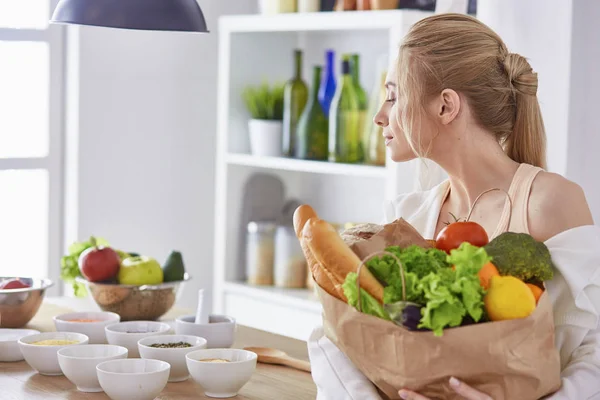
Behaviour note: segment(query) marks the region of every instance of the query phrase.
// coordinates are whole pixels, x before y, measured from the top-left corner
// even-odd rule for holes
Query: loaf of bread
[[[318,218],[312,217],[305,224],[302,233],[303,240],[307,243],[309,249],[316,260],[318,268],[324,268],[328,276],[333,283],[336,289],[340,288],[349,272],[356,272],[361,262],[357,255],[352,251],[332,225]],[[373,276],[367,267],[361,269],[359,278],[361,288],[368,292],[372,296],[381,303],[383,302],[383,287],[379,281]],[[316,281],[321,287],[321,282]]]
[[[318,218],[316,213],[309,205],[302,205],[295,210],[293,217],[293,221],[295,232],[299,240],[310,271],[316,283],[328,293],[333,296],[341,300],[346,301],[341,284],[344,282],[335,281],[333,276],[321,265],[317,261],[311,251],[306,241],[303,237],[303,230],[308,220],[312,218]]]

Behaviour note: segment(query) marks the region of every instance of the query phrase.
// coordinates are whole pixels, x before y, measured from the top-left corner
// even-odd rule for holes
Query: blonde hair
[[[420,140],[412,134],[420,132],[419,125],[425,110],[425,102],[445,89],[453,89],[468,101],[473,116],[480,126],[493,133],[507,155],[516,162],[526,163],[545,168],[546,164],[545,146],[546,142],[545,131],[537,97],[538,79],[527,60],[520,55],[509,52],[501,38],[485,24],[470,16],[459,14],[441,14],[426,18],[418,22],[410,29],[401,46],[398,61],[398,89],[403,102],[401,123],[408,141],[416,155],[422,156],[424,152],[420,145],[418,149],[415,142],[420,144]]]

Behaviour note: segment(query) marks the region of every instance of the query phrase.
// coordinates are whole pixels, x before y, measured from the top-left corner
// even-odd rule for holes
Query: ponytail
[[[516,162],[529,164],[546,169],[546,141],[545,130],[537,96],[537,74],[533,72],[531,67],[525,58],[517,54],[510,53],[505,57],[504,66],[508,75],[515,102],[515,120],[512,131],[504,141],[504,149],[507,155]]]

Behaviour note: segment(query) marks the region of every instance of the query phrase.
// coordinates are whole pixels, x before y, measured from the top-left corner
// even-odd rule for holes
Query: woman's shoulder
[[[398,218],[403,218],[410,223],[414,224],[420,215],[432,212],[437,207],[431,207],[440,201],[449,184],[447,180],[428,190],[410,192],[399,195],[386,205],[386,222],[390,222]]]
[[[593,225],[593,220],[583,189],[577,184],[558,174],[542,171],[534,179],[531,189],[528,207],[528,222],[530,234],[538,240],[544,241],[566,230],[580,226]]]

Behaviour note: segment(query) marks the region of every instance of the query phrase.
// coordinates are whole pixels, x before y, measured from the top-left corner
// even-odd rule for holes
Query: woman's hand
[[[466,400],[492,400],[492,398],[488,395],[478,391],[469,386],[455,378],[451,378],[449,382],[453,390],[460,395]],[[400,397],[405,400],[430,400],[430,399],[417,393],[403,389],[399,391]]]

